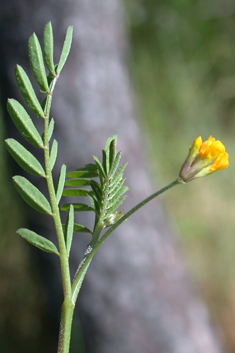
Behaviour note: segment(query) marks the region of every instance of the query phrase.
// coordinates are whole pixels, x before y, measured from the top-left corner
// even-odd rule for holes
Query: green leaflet
[[[50,141],[51,138],[53,133],[54,129],[55,122],[53,118],[51,118],[51,120],[49,124],[48,133],[48,140]],[[44,142],[44,132],[42,135],[42,139]]]
[[[88,195],[90,199],[91,203],[95,210],[97,218],[100,214],[101,208],[101,206],[94,196],[90,195]]]
[[[52,242],[45,238],[30,230],[23,228],[20,229],[16,232],[31,244],[42,250],[46,252],[53,253],[59,255],[58,249],[56,247]]]
[[[109,188],[109,200],[112,196],[113,198],[113,196],[123,184],[125,181],[126,180],[122,178],[122,175],[120,178],[115,181],[116,182],[111,184],[111,181],[110,184],[111,186]]]
[[[55,71],[54,58],[53,60],[54,48],[53,30],[52,27],[51,22],[49,22],[45,27],[44,34],[44,38],[43,42],[44,46],[44,55],[46,64],[48,69],[53,76],[56,75]]]
[[[57,202],[59,205],[60,199],[61,199],[64,188],[66,175],[66,165],[63,164],[61,168],[60,174],[58,180],[56,191],[56,196]]]
[[[116,199],[116,201],[111,204],[113,205],[109,204],[109,208],[108,206],[107,211],[106,216],[111,214],[115,211],[116,211],[118,207],[122,204],[126,197],[126,195],[122,196]]]
[[[66,223],[64,229],[66,246],[68,255],[69,256],[70,251],[71,247],[74,230],[74,210],[73,205],[70,205],[69,210],[69,212]]]
[[[92,234],[92,231],[86,227],[82,225],[78,224],[74,224],[74,232],[77,232],[88,233]]]
[[[110,170],[110,177],[114,177],[113,176],[115,173],[118,167],[121,157],[122,153],[120,152],[118,152],[113,162],[112,166]]]
[[[38,211],[42,213],[44,213],[52,215],[52,212],[51,207],[48,201],[42,193],[31,183],[25,178],[21,176],[14,176],[13,179],[14,185],[21,196],[25,201],[27,203],[33,208]]]
[[[99,203],[102,203],[103,196],[103,192],[98,182],[97,182],[93,180],[91,180],[91,187],[93,191],[95,196]]]
[[[105,173],[103,174],[107,175],[109,172],[109,163],[107,155],[105,150],[102,150],[102,169],[103,169]],[[100,164],[101,164],[99,160],[97,158],[97,162],[98,160]]]
[[[71,188],[69,189],[64,189],[63,194],[63,196],[66,196],[77,197],[91,195],[93,194],[93,191],[89,189],[75,189]]]
[[[108,205],[107,208],[108,208],[112,207],[123,194],[129,190],[129,187],[125,185],[126,186],[123,186],[119,189],[118,190],[112,197],[113,198],[109,199]]]
[[[106,178],[106,174],[105,169],[99,160],[96,156],[93,156],[93,158],[95,161],[97,165],[98,169],[100,173],[100,178],[104,179]]]
[[[79,177],[87,178],[98,177],[98,175],[97,171],[92,171],[79,169],[79,170],[67,173],[67,177],[72,178],[81,178]]]
[[[39,85],[42,91],[49,92],[49,88],[47,78],[46,72],[43,59],[41,47],[38,39],[35,33],[33,33],[30,38],[29,41],[29,55],[32,68],[35,79]]]
[[[113,139],[110,144],[109,162],[109,172],[110,174],[110,170],[111,170],[115,159],[116,153],[116,141],[117,143],[116,139]]]
[[[117,136],[118,135],[114,135],[114,136],[107,139],[105,147],[105,157],[106,159],[104,161],[104,154],[103,157],[103,164],[106,165],[107,174],[111,173],[110,172],[111,166],[112,166],[113,156],[115,156],[116,152]],[[110,155],[112,155],[111,157],[110,159]],[[111,145],[112,143],[112,147]]]
[[[94,207],[93,209],[91,206],[81,203],[73,203],[74,211],[94,211]],[[71,204],[64,204],[61,206],[61,210],[64,211],[68,211],[70,207]]]
[[[88,233],[92,234],[92,231],[86,227],[82,225],[78,224],[74,224],[73,232],[77,232]],[[66,229],[66,225],[63,225],[64,232]]]
[[[51,138],[53,133],[54,129],[55,122],[53,118],[52,118],[49,124],[48,132],[48,136],[49,142]]]
[[[124,163],[123,165],[119,167],[117,171],[113,177],[110,182],[110,187],[112,187],[115,183],[119,182],[122,178],[122,174],[123,174],[125,167],[126,169],[127,163]]]
[[[79,178],[77,179],[72,179],[66,180],[65,185],[68,186],[86,186],[90,185],[91,181],[92,180],[88,179]]]
[[[9,99],[7,104],[7,108],[10,115],[14,123],[23,137],[29,142],[33,145],[37,147],[43,147],[43,141],[41,137],[31,119],[26,111],[22,105],[17,101],[13,99]]]
[[[83,168],[78,169],[75,171],[67,173],[67,177],[70,178],[90,178],[97,177],[99,176],[98,171],[97,165],[95,164],[88,164]]]
[[[5,140],[7,149],[12,156],[21,167],[28,172],[34,175],[39,176],[46,177],[45,172],[43,168],[36,158],[24,147],[17,141],[13,139],[7,139],[6,142]]]
[[[37,98],[31,83],[27,75],[24,70],[21,66],[17,65],[15,69],[15,74],[18,86],[18,87],[25,102],[31,111],[35,113],[38,116],[43,118],[44,117],[44,113],[42,108]]]
[[[58,142],[54,139],[51,150],[50,155],[50,164],[51,170],[52,170],[55,164],[57,156],[58,150]]]
[[[61,71],[66,61],[70,51],[72,42],[73,31],[73,27],[71,26],[69,27],[68,27],[64,43],[60,58],[56,71],[56,72],[58,75]]]

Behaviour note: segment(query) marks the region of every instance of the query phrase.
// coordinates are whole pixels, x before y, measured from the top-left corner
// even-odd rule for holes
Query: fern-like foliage
[[[74,203],[73,206],[75,211],[94,211],[96,215],[95,220],[95,228],[98,223],[100,228],[104,228],[114,224],[123,216],[123,210],[118,210],[126,197],[125,193],[129,190],[128,186],[124,185],[125,180],[123,177],[123,173],[127,163],[120,166],[121,152],[117,152],[117,136],[113,136],[107,140],[105,148],[102,152],[102,163],[97,157],[93,156],[95,163],[93,164],[88,164],[83,168],[67,174],[68,179],[66,180],[65,185],[72,187],[64,190],[63,195],[76,197],[88,195],[90,199],[92,206],[80,203]],[[63,210],[68,210],[71,204],[65,204],[60,208]],[[90,189],[82,188],[84,186],[90,186]]]

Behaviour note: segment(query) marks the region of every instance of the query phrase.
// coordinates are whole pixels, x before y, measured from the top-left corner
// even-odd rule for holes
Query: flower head
[[[179,180],[183,182],[187,182],[192,180],[196,178],[202,177],[210,174],[218,170],[223,170],[229,166],[229,154],[225,151],[225,147],[222,142],[210,136],[208,140],[204,142],[203,141],[200,135],[194,142],[192,147],[190,148],[188,156],[181,169],[179,176]]]

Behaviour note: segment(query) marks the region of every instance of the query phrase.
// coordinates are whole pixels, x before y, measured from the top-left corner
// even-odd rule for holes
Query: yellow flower
[[[192,180],[196,178],[202,177],[210,174],[218,170],[223,170],[229,166],[229,154],[225,151],[225,147],[222,142],[210,136],[208,140],[204,142],[203,141],[200,135],[194,142],[192,147],[190,148],[188,156],[181,169],[179,176],[179,181],[184,182],[184,183]]]

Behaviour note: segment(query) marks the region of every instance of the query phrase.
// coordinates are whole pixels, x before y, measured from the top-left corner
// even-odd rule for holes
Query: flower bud
[[[179,175],[179,180],[184,183],[188,182],[194,179],[208,175],[218,170],[226,169],[229,165],[229,154],[225,151],[225,147],[222,142],[210,136],[208,140],[204,142],[203,141],[200,135],[194,142],[192,147],[190,148],[188,156],[181,169]]]

